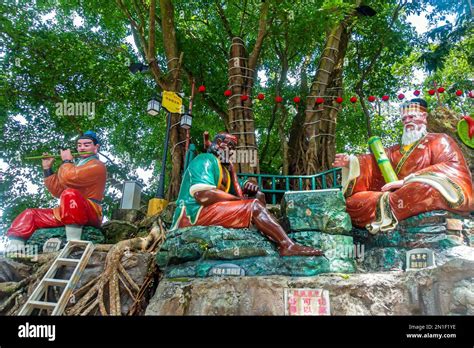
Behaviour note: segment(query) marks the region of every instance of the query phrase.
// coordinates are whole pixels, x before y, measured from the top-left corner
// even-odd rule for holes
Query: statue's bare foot
[[[314,249],[310,247],[298,245],[299,244],[291,244],[293,245],[285,246],[280,246],[279,250],[280,256],[322,256],[324,255],[322,251],[318,249]]]

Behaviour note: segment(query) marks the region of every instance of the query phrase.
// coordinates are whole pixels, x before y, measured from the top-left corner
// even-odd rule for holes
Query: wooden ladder
[[[61,315],[63,312],[77,283],[90,258],[94,248],[92,242],[80,240],[73,240],[68,242],[53,263],[18,314],[19,316],[24,315],[30,315],[34,309],[47,310],[47,312],[52,310],[51,315]],[[62,289],[58,302],[47,302],[48,287],[58,287]],[[64,266],[69,267],[75,267],[69,279],[60,279],[54,278],[59,268]],[[79,259],[70,258],[70,255],[73,250],[77,250],[77,246],[84,247],[82,254]],[[40,300],[43,296],[45,300]]]

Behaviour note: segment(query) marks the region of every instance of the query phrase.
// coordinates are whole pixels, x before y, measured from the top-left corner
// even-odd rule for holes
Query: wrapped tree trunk
[[[303,131],[298,133],[299,139],[293,143],[292,153],[299,153],[299,156],[292,156],[292,162],[290,166],[294,174],[313,174],[330,168],[335,155],[335,135],[337,116],[341,106],[335,102],[336,97],[342,96],[342,80],[343,62],[350,35],[347,21],[342,21],[329,32],[310,91],[307,97]]]
[[[239,140],[237,148],[240,152],[250,155],[250,151],[257,151],[255,135],[255,129],[252,105],[252,90],[255,73],[253,68],[249,67],[248,63],[249,59],[242,39],[238,37],[233,37],[230,51],[230,58],[228,63],[229,75],[229,89],[233,92],[229,100],[229,105],[228,109],[230,133],[237,136]],[[256,167],[252,167],[248,160],[244,162],[236,163],[237,171],[243,173],[259,173],[258,158]],[[247,97],[246,101],[241,99]],[[241,158],[244,160],[247,156]]]

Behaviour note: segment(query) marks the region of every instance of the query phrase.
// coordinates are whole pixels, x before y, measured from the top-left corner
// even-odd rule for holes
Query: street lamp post
[[[161,171],[159,175],[159,183],[156,198],[163,199],[164,199],[165,174],[166,170],[166,166],[168,147],[170,129],[171,119],[171,114],[168,110],[167,115],[167,125],[165,139],[162,160],[162,164]]]
[[[171,124],[171,113],[178,113],[181,108],[182,100],[180,96],[173,92],[169,91],[163,91],[162,98],[158,97],[152,98],[148,103],[147,112],[151,115],[157,115],[163,108],[167,113],[167,119],[166,132],[161,166],[161,170],[158,177],[159,181],[156,196],[149,200],[147,216],[152,216],[158,214],[166,207],[168,203],[164,197],[165,185],[165,178],[168,147]]]

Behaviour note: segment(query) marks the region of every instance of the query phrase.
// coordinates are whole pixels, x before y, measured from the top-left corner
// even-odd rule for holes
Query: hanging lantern
[[[468,92],[468,97],[470,98],[474,98],[474,91],[472,90]]]
[[[190,129],[192,125],[192,115],[188,114],[189,113],[184,113],[181,118],[180,122],[180,126],[185,129]]]
[[[401,92],[398,96],[399,101],[400,100],[403,100],[405,97],[406,96],[402,93]]]
[[[322,104],[324,103],[324,99],[320,97],[316,98],[316,104],[319,104],[317,105]]]
[[[200,85],[198,88],[198,92],[200,93],[204,93],[206,91],[206,87],[204,85]]]
[[[350,102],[352,103],[356,103],[357,101],[357,97],[354,96],[350,98]]]
[[[265,95],[263,93],[259,93],[257,96],[257,99],[260,100],[264,100],[265,99]]]
[[[420,95],[420,91],[418,90],[416,90],[412,93],[416,96],[419,96]]]
[[[372,96],[372,95],[368,97],[368,101],[370,102],[374,102],[376,100],[375,96]]]
[[[439,93],[444,93],[445,89],[444,87],[439,87],[438,90]]]
[[[301,99],[299,96],[295,96],[293,99],[293,102],[297,104],[300,103]]]
[[[232,93],[231,90],[228,89],[224,91],[224,96],[229,97],[233,94]]]
[[[388,95],[384,95],[383,97],[382,95],[382,100],[384,101],[388,101],[389,100],[389,96]]]
[[[154,97],[150,100],[149,101],[147,107],[147,113],[150,115],[154,116],[158,114],[161,110],[161,98],[157,97]]]
[[[458,90],[454,93],[458,96],[462,96],[463,93],[462,90]]]
[[[433,89],[431,89],[428,91],[429,95],[433,95],[437,92]]]
[[[275,102],[277,103],[281,103],[283,100],[284,99],[280,96],[276,96],[275,98]]]
[[[336,103],[341,104],[343,102],[343,98],[342,97],[338,97],[335,99]]]
[[[241,95],[240,97],[241,101],[245,101],[248,100],[248,95]]]

